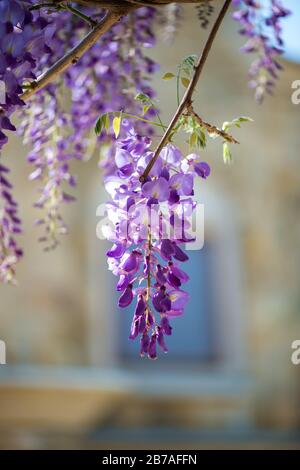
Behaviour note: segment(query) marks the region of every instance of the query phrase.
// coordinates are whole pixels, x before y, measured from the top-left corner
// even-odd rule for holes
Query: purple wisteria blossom
[[[283,53],[282,27],[281,26],[282,19],[286,18],[291,12],[285,8],[280,0],[268,0],[269,5],[266,6],[257,0],[234,0],[233,4],[240,9],[234,12],[233,17],[241,25],[240,34],[248,39],[241,52],[250,53],[256,53],[258,57],[251,65],[249,72],[250,79],[249,86],[255,90],[255,96],[258,102],[262,102],[265,93],[272,94],[276,79],[278,78],[278,72],[282,69],[282,65],[278,62],[277,58]]]
[[[1,150],[8,140],[7,131],[16,131],[16,127],[11,123],[11,116],[16,109],[24,104],[20,96],[23,92],[22,85],[28,80],[35,79],[36,58],[50,51],[46,43],[48,22],[39,16],[34,16],[29,12],[30,1],[8,0],[1,0],[0,5],[0,280],[6,282],[14,282],[15,266],[17,262],[22,256],[22,251],[18,246],[15,236],[21,232],[21,221],[18,215],[18,206],[12,194],[12,186],[7,177],[8,169],[1,162]]]
[[[67,228],[61,213],[63,203],[69,203],[74,201],[75,197],[68,192],[67,188],[73,188],[76,184],[76,179],[70,172],[70,160],[78,156],[74,146],[68,142],[68,129],[70,125],[70,116],[62,110],[58,103],[59,92],[57,88],[55,93],[39,94],[35,100],[35,104],[26,110],[27,122],[31,124],[24,128],[24,143],[30,143],[32,148],[27,157],[29,163],[35,167],[28,177],[32,181],[37,181],[40,195],[34,206],[41,210],[41,215],[36,221],[36,225],[43,227],[43,233],[38,240],[42,242],[46,251],[53,249],[58,245],[61,236],[67,232]],[[47,126],[47,133],[43,130]]]
[[[101,157],[101,166],[107,174],[112,174],[117,168],[111,156],[114,151],[114,137],[113,132],[104,138],[100,136],[97,140],[93,132],[94,125],[99,113],[112,111],[114,109],[140,113],[142,107],[134,98],[137,91],[146,92],[151,96],[155,95],[148,82],[148,75],[153,73],[157,68],[156,64],[144,54],[141,47],[148,48],[154,46],[155,38],[151,28],[156,12],[153,8],[141,8],[132,14],[131,22],[127,18],[116,25],[83,56],[80,61],[66,72],[64,79],[56,87],[51,85],[33,97],[28,106],[22,110],[22,124],[19,128],[20,135],[24,135],[24,142],[32,147],[27,159],[35,168],[29,179],[39,181],[40,196],[35,206],[43,210],[41,217],[37,220],[37,224],[44,226],[44,234],[38,239],[45,243],[45,249],[55,248],[59,241],[61,234],[67,233],[67,227],[62,217],[62,203],[71,202],[76,199],[65,192],[65,182],[74,187],[77,179],[70,174],[71,159],[85,160],[96,151]],[[66,49],[71,49],[90,28],[85,22],[66,11],[52,14],[50,18],[55,27],[48,36],[48,42],[53,52],[48,56],[44,56],[38,65],[40,73],[64,54]],[[69,110],[64,99],[64,86],[68,89],[71,106]],[[152,129],[148,124],[140,123],[139,127],[151,135]],[[98,10],[96,18],[100,20],[104,13]],[[149,109],[148,116],[154,112]]]
[[[18,261],[22,256],[22,251],[15,240],[15,236],[21,232],[21,222],[18,216],[18,206],[11,193],[12,186],[8,179],[9,168],[0,163],[0,193],[1,197],[0,204],[0,281],[6,283],[14,282],[15,266]]]
[[[105,177],[105,186],[113,201],[106,204],[109,223],[102,226],[103,235],[114,244],[107,253],[109,270],[118,277],[117,290],[120,294],[118,305],[121,309],[133,305],[134,311],[129,339],[140,338],[140,354],[155,360],[157,356],[157,345],[164,353],[168,351],[164,337],[172,334],[170,319],[182,315],[189,296],[183,286],[190,279],[181,266],[189,259],[184,249],[184,244],[194,240],[190,233],[191,219],[195,205],[193,198],[194,177],[200,176],[204,179],[209,175],[210,169],[208,164],[200,161],[200,157],[193,153],[184,158],[180,150],[172,144],[168,144],[161,152],[149,175],[144,182],[140,184],[140,178],[153,154],[150,150],[150,139],[142,137],[126,124],[126,138],[118,139],[115,154],[116,174]],[[139,153],[135,146],[139,143]]]

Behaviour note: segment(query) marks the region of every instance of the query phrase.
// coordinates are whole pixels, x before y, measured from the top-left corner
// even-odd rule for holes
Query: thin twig
[[[162,6],[162,7],[166,5],[174,2],[174,0],[76,0],[76,3],[81,4],[85,6],[97,6],[103,8],[112,9],[121,6],[126,7],[129,5],[134,5],[137,7],[149,6],[151,7]],[[198,4],[204,1],[210,1],[208,0],[177,0],[176,3],[183,4],[191,3]],[[54,2],[60,0],[53,0]]]
[[[71,65],[77,63],[84,53],[92,47],[102,35],[103,35],[116,23],[120,20],[122,16],[130,11],[123,8],[109,12],[106,15],[78,44],[52,66],[35,81],[31,83],[29,88],[21,95],[21,99],[25,101],[29,99],[34,94],[42,89],[51,82]]]
[[[69,4],[68,3],[62,7],[67,10],[76,16],[80,18],[91,25],[92,27],[96,27],[98,23],[94,19],[89,16],[86,15],[79,10],[73,7]]]
[[[55,10],[59,10],[61,7],[61,3],[65,0],[61,0],[54,3],[53,1],[51,2],[45,2],[36,4],[29,7],[29,11],[33,11],[38,10],[44,8],[54,8]]]
[[[191,103],[186,106],[187,111],[187,115],[193,117],[195,121],[197,121],[200,126],[205,128],[208,132],[210,134],[215,134],[221,137],[225,140],[230,143],[239,144],[239,142],[232,136],[226,132],[220,129],[215,126],[210,124],[205,121],[195,112]]]
[[[170,123],[156,149],[152,158],[140,178],[141,182],[145,181],[157,159],[162,149],[168,140],[173,129],[180,117],[192,102],[192,97],[206,61],[219,28],[228,10],[232,0],[225,0],[222,8],[213,26],[205,45],[201,55],[198,60],[194,68],[194,74],[178,107]]]
[[[44,8],[52,8],[56,11],[66,10],[88,23],[90,26],[94,27],[98,24],[97,23],[94,19],[89,16],[85,15],[85,14],[68,3],[64,4],[64,0],[60,0],[62,1],[55,3],[51,2],[41,3],[30,7],[29,10],[32,11]]]

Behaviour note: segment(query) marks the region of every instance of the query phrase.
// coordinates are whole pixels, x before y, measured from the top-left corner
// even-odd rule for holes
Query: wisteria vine
[[[281,21],[290,14],[281,0],[269,0],[263,3],[255,0],[226,0],[212,28],[207,42],[199,59],[194,54],[184,58],[177,71],[165,73],[164,80],[176,80],[178,109],[168,126],[161,121],[150,79],[159,66],[144,52],[156,43],[156,25],[164,28],[168,39],[175,33],[182,16],[181,5],[168,4],[164,10],[156,9],[149,0],[142,7],[128,0],[112,8],[89,7],[66,1],[0,0],[0,282],[15,283],[15,268],[23,253],[15,237],[22,232],[17,200],[13,196],[8,167],[3,162],[1,150],[8,140],[8,132],[17,130],[11,119],[14,113],[21,119],[18,131],[30,146],[28,161],[32,166],[29,178],[37,183],[39,195],[35,205],[40,211],[35,224],[44,229],[39,238],[46,250],[54,249],[67,231],[61,205],[76,200],[71,190],[76,184],[76,177],[72,172],[72,159],[87,160],[92,154],[98,154],[104,175],[105,186],[112,199],[107,208],[114,229],[106,229],[105,236],[115,244],[108,253],[109,267],[120,278],[116,288],[120,292],[119,307],[127,307],[136,299],[130,339],[140,336],[141,354],[155,359],[157,344],[166,352],[165,336],[171,335],[170,318],[182,314],[188,297],[182,286],[189,280],[181,266],[188,258],[183,249],[184,244],[193,241],[188,220],[196,207],[193,198],[194,179],[198,176],[204,180],[210,175],[210,166],[200,158],[199,151],[205,148],[208,138],[221,138],[225,163],[232,161],[230,146],[238,141],[227,132],[250,118],[243,117],[224,123],[221,128],[207,122],[193,109],[192,96],[216,33],[230,5],[237,8],[232,17],[241,24],[240,34],[248,39],[242,52],[258,54],[250,69],[250,86],[255,89],[256,99],[261,102],[266,92],[271,93],[282,65],[278,60],[283,51]],[[211,0],[198,0],[197,13],[203,27],[207,27],[214,11]],[[180,131],[187,134],[192,153],[184,157],[174,140]],[[151,142],[158,127],[164,135],[155,150]],[[167,218],[163,215],[162,203],[167,210]],[[173,234],[165,235],[167,225]],[[96,121],[96,135],[93,130]]]

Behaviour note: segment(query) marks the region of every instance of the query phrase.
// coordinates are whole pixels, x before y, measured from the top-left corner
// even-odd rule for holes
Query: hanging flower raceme
[[[103,235],[114,244],[107,253],[109,269],[118,277],[117,290],[120,294],[118,303],[121,309],[133,305],[133,317],[129,339],[140,338],[140,356],[146,355],[151,359],[157,358],[157,344],[164,352],[168,352],[164,337],[172,334],[170,322],[174,317],[182,315],[189,297],[183,286],[190,279],[182,267],[189,258],[183,248],[184,244],[195,240],[192,231],[192,217],[196,204],[193,198],[194,177],[206,178],[210,171],[208,164],[200,161],[199,156],[193,154],[183,158],[180,150],[170,143],[163,148],[148,177],[141,183],[140,178],[153,155],[149,148],[151,143],[148,138],[144,138],[135,134],[133,129],[127,128],[127,137],[119,141],[115,154],[116,174],[105,178],[105,186],[112,199],[106,206],[108,222],[102,226]]]
[[[9,169],[0,162],[0,231],[0,281],[6,283],[14,282],[15,266],[18,261],[22,256],[22,251],[19,247],[14,237],[21,232],[21,222],[18,216],[18,206],[11,193],[12,186],[8,179]]]
[[[49,48],[46,44],[48,36],[48,22],[39,15],[30,13],[29,8],[32,2],[25,0],[1,0],[0,5],[0,151],[8,141],[7,131],[16,131],[16,127],[11,123],[11,117],[14,112],[25,104],[21,98],[23,81],[35,79],[36,58],[48,52]],[[21,221],[17,214],[18,206],[12,194],[12,186],[7,177],[9,169],[0,162],[0,282],[14,282],[15,265],[22,256],[22,251],[18,246],[15,236],[21,232]]]
[[[234,5],[240,9],[234,12],[233,18],[241,24],[240,35],[247,37],[247,42],[242,49],[242,52],[249,53],[256,53],[258,57],[251,65],[249,72],[250,79],[249,86],[255,90],[255,96],[258,102],[262,101],[266,92],[271,94],[275,85],[275,81],[278,77],[278,72],[283,68],[277,59],[283,52],[282,28],[281,24],[283,19],[290,15],[290,11],[285,8],[280,0],[268,0],[267,5],[255,0],[234,0]]]
[[[76,199],[63,191],[63,187],[66,182],[71,186],[75,186],[75,179],[70,173],[71,160],[92,154],[97,143],[95,136],[91,131],[100,112],[107,112],[113,109],[125,109],[132,112],[141,112],[142,105],[134,99],[137,91],[147,91],[152,97],[155,93],[149,86],[148,75],[153,73],[157,67],[155,63],[143,53],[142,46],[149,48],[154,45],[155,39],[152,28],[156,12],[153,8],[142,8],[131,14],[131,20],[126,18],[116,25],[108,32],[73,66],[64,74],[64,81],[57,86],[49,85],[41,92],[36,94],[22,111],[22,122],[18,129],[20,134],[24,136],[24,142],[32,147],[27,160],[36,168],[30,175],[30,180],[37,180],[42,183],[39,187],[41,194],[35,206],[43,210],[43,214],[36,223],[44,227],[44,234],[38,239],[44,243],[45,249],[55,248],[59,241],[60,235],[68,232],[62,216],[62,204]],[[53,52],[50,56],[44,55],[38,65],[41,73],[65,53],[66,48],[72,49],[89,29],[89,24],[66,11],[51,14],[50,18],[55,28],[51,37],[50,45]],[[107,173],[113,173],[116,169],[110,158],[114,148],[114,135],[106,135],[105,139],[98,138],[102,158],[101,165]],[[64,86],[70,91],[71,105],[70,111],[66,107]],[[139,127],[149,131],[150,125],[140,122]],[[106,13],[97,9],[97,21]]]
[[[67,227],[62,216],[62,205],[76,200],[73,196],[65,191],[68,186],[72,188],[76,185],[76,179],[70,172],[70,161],[78,156],[74,147],[66,141],[65,136],[70,123],[70,118],[67,113],[63,112],[59,104],[60,92],[59,86],[55,94],[51,86],[49,90],[53,93],[43,94],[38,94],[32,106],[24,111],[27,124],[24,128],[24,142],[32,144],[32,148],[28,156],[28,161],[34,168],[29,177],[30,181],[37,181],[39,185],[39,197],[34,206],[41,210],[40,216],[35,223],[43,228],[43,233],[38,240],[43,243],[45,251],[53,249],[59,244],[61,236],[67,232]],[[47,127],[47,131],[43,130]]]

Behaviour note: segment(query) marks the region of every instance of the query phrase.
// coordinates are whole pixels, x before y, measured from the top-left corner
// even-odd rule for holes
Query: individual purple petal
[[[187,303],[189,299],[189,296],[187,292],[177,289],[175,289],[171,291],[170,290],[169,294],[173,310],[180,310],[184,308]]]
[[[136,254],[132,252],[133,253],[123,255],[122,260],[119,267],[120,267],[120,269],[128,273],[135,273],[138,268],[138,263],[137,256]]]
[[[167,353],[168,351],[168,349],[166,345],[164,340],[164,336],[161,328],[158,327],[157,330],[157,341],[159,345],[163,351],[163,352]]]
[[[199,176],[205,179],[210,175],[210,166],[205,162],[194,163],[194,169],[198,176]]]
[[[1,120],[1,124],[0,127],[3,129],[14,131],[16,131],[16,128],[11,122],[7,116],[3,116]]]
[[[178,173],[173,175],[170,179],[169,183],[170,187],[174,190],[176,190],[179,195],[191,195],[191,194],[193,190],[193,176],[191,173],[185,174]]]
[[[145,197],[150,198],[154,198],[161,202],[168,200],[170,192],[169,187],[169,185],[166,179],[162,177],[159,177],[158,179],[150,181],[146,183],[142,186],[142,192]]]
[[[105,254],[109,257],[112,257],[118,259],[122,257],[125,252],[126,248],[126,246],[122,243],[117,243],[113,245],[113,247]]]
[[[137,169],[141,174],[145,170],[150,161],[153,157],[153,152],[148,152],[148,153],[144,155],[138,160],[137,165]],[[160,175],[162,169],[163,163],[162,159],[161,158],[157,158],[157,159],[151,170],[149,174],[150,177],[156,177]]]
[[[165,178],[168,182],[170,178],[170,173],[166,167],[162,168],[162,169],[159,176]]]
[[[180,150],[172,144],[167,144],[162,150],[160,154],[160,156],[163,160],[172,165],[177,166],[180,162],[182,158],[182,154]]]
[[[145,315],[141,315],[139,318],[138,323],[138,329],[139,333],[143,333],[146,329],[146,322]]]
[[[149,346],[148,353],[148,357],[153,360],[157,359],[157,355],[156,346],[157,337],[155,333],[153,334],[152,334]]]
[[[183,175],[183,176],[181,189],[179,193],[180,194],[188,196],[192,194],[193,192],[194,179],[192,173],[190,173]]]
[[[161,243],[161,245],[160,250],[162,255],[165,259],[170,260],[172,255],[174,255],[176,251],[176,245],[172,243],[169,239],[163,239]]]
[[[138,319],[133,319],[131,326],[130,334],[129,339],[133,340],[137,337],[139,333],[139,329],[138,326],[139,322]]]
[[[176,189],[172,189],[170,190],[169,203],[172,204],[176,204],[178,201],[179,203],[180,197]]]
[[[117,284],[117,291],[123,291],[127,287],[130,282],[130,277],[127,275],[121,275],[119,280]]]
[[[175,275],[174,274],[173,272],[169,272],[167,277],[168,281],[168,282],[172,287],[177,288],[181,286],[181,282],[179,278]]]
[[[133,295],[132,288],[131,286],[128,286],[124,291],[120,297],[118,303],[119,307],[124,308],[130,305],[133,299]]]
[[[156,278],[157,282],[161,285],[164,285],[167,281],[165,274],[164,274],[161,266],[159,265],[157,265]]]
[[[132,163],[132,158],[129,152],[123,149],[117,148],[116,151],[115,158],[115,162],[118,168],[121,168],[130,163]]]
[[[144,333],[141,338],[140,343],[140,354],[142,358],[145,354],[148,354],[149,347],[150,341],[150,339],[147,333]]]
[[[171,300],[169,296],[170,295],[165,295],[160,302],[160,305],[162,309],[162,312],[168,312],[171,308]]]
[[[187,254],[183,251],[182,251],[180,247],[174,243],[173,245],[175,254],[173,255],[176,260],[183,262],[187,261],[189,258]]]
[[[179,267],[172,264],[169,269],[170,269],[170,273],[171,272],[183,283],[185,283],[189,281],[189,277],[188,274],[181,269]]]
[[[165,316],[164,315],[161,319],[160,326],[162,331],[165,335],[170,336],[172,333],[172,328],[167,317]]]
[[[153,305],[156,310],[161,313],[162,312],[164,312],[164,309],[161,303],[165,296],[164,292],[163,292],[160,290],[153,295],[152,300]]]
[[[144,314],[146,307],[146,303],[143,297],[144,296],[140,296],[140,297],[136,305],[136,308],[134,314],[135,317],[138,317]]]

